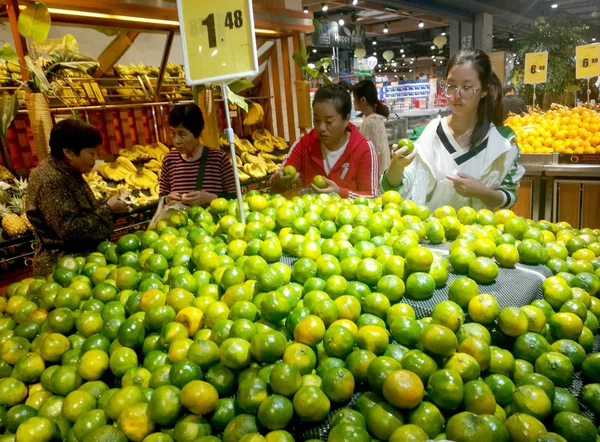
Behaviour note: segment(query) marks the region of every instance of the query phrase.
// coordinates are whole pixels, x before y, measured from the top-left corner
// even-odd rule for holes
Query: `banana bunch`
[[[276,155],[262,151],[258,152],[258,156],[263,158],[266,160],[272,160],[272,161],[281,163],[285,158],[285,155]]]
[[[165,154],[169,152],[169,149],[162,143],[159,142],[144,146],[139,144],[134,145],[130,148],[122,149],[119,150],[119,155],[124,157],[132,161],[141,160],[146,160],[155,159],[161,162]]]
[[[178,77],[184,77],[184,73],[183,68],[182,66],[171,62],[167,62],[166,70],[171,76]]]
[[[101,199],[110,194],[111,191],[107,184],[101,176],[96,171],[92,171],[87,174],[84,174],[83,176],[94,195],[97,199]]]
[[[125,176],[125,180],[128,185],[133,189],[150,189],[158,183],[158,177],[155,173],[144,167],[144,168],[128,174]]]
[[[145,146],[144,148],[151,158],[157,159],[162,162],[163,157],[171,150],[167,146],[160,142],[157,142],[150,145]]]
[[[113,163],[105,163],[100,167],[99,172],[104,178],[114,181],[120,181],[125,180],[126,176],[137,171],[135,165],[128,159],[122,156],[118,156]]]
[[[238,176],[240,181],[246,181],[252,178],[251,177],[251,176],[245,173],[242,168],[238,168]],[[238,164],[240,164],[239,162]]]
[[[223,133],[219,135],[219,141],[220,147],[229,147],[229,143],[225,134]],[[234,133],[234,142],[237,146],[237,143],[241,141],[239,137]]]
[[[150,156],[146,148],[147,147],[137,144],[130,148],[120,149],[118,153],[119,155],[128,159],[131,161],[142,160],[146,160],[150,159]]]
[[[265,169],[265,175],[268,173],[274,173],[280,166],[271,159],[266,159],[260,155],[255,156],[248,153],[244,152],[240,157],[244,165],[244,169],[246,164],[257,165],[261,166],[261,169]]]
[[[256,142],[268,142],[268,149],[270,149],[272,144],[272,148],[279,150],[285,150],[289,147],[287,143],[283,138],[274,136],[266,129],[257,129],[252,132],[252,137],[255,142],[255,146],[261,150],[268,152],[272,152],[272,150],[266,150],[262,149],[258,146],[256,146]],[[263,143],[259,143],[260,147],[265,145]]]
[[[271,140],[267,139],[262,139],[264,140],[257,140],[254,142],[254,146],[257,150],[269,153],[274,151],[275,147]]]
[[[162,160],[153,159],[146,163],[145,163],[144,167],[153,172],[159,175],[162,167]]]
[[[243,165],[243,171],[251,177],[254,178],[263,178],[268,174],[268,170],[266,164],[248,163]]]
[[[250,141],[243,139],[238,139],[235,143],[235,149],[237,154],[240,155],[243,153],[250,153],[252,154],[257,152],[256,148],[253,145]]]
[[[149,189],[150,191],[151,196],[158,197],[160,192],[160,185],[158,182],[155,184]]]
[[[140,75],[142,76],[150,74],[152,71],[152,69],[142,63],[137,64],[119,65],[114,66],[114,69],[117,74],[122,77],[135,76]]]
[[[252,105],[248,112],[246,117],[243,121],[243,124],[247,126],[251,126],[259,123],[263,121],[264,117],[264,110],[262,106],[258,103],[252,102],[251,105]]]

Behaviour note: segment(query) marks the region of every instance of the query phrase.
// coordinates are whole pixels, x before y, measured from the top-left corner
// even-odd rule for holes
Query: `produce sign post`
[[[535,106],[536,94],[536,85],[547,82],[548,52],[539,52],[535,53],[527,53],[525,56],[525,67],[524,84],[533,84],[534,89],[533,94],[533,106]]]
[[[215,1],[177,0],[187,83],[191,85],[196,85],[208,83],[221,84],[227,127],[225,131],[230,147],[241,219],[245,221],[241,189],[238,173],[234,142],[234,135],[230,120],[226,82],[255,74],[259,71],[255,37],[252,4],[251,0],[223,0]]]
[[[576,48],[576,79],[587,79],[587,101],[589,104],[591,90],[589,84],[590,78],[595,77],[600,75],[600,43],[593,44],[578,46]]]

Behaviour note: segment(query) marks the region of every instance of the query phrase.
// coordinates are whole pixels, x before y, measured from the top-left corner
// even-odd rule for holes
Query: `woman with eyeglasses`
[[[520,150],[515,141],[515,135],[509,128],[502,126],[502,87],[498,78],[493,72],[488,55],[479,50],[462,50],[451,58],[448,65],[444,93],[448,98],[451,115],[431,121],[424,129],[415,143],[415,150],[406,157],[407,147],[399,149],[395,145],[390,167],[382,177],[382,190],[399,190],[404,198],[413,200],[417,204],[426,205],[432,210],[448,204],[457,209],[464,206],[470,206],[478,210],[483,208],[496,209],[512,207],[517,201],[516,191],[525,170],[518,163]]]

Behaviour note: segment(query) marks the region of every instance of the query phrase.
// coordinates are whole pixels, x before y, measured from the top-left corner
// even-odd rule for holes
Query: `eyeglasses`
[[[480,92],[481,88],[476,89],[472,87],[467,86],[461,87],[462,86],[444,85],[443,92],[444,96],[449,97],[455,96],[456,94],[463,99],[470,100],[474,96],[476,92]]]

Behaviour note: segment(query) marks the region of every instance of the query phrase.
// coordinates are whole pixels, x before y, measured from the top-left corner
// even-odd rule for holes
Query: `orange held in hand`
[[[400,139],[397,144],[399,149],[404,148],[402,147],[407,147],[407,151],[405,152],[404,156],[407,156],[411,154],[414,150],[414,145],[412,141],[406,138],[402,139]]]
[[[297,173],[297,171],[295,167],[290,165],[289,166],[285,166],[283,169],[283,174],[286,176],[291,177],[295,177]]]
[[[326,188],[327,186],[327,184],[324,177],[320,175],[316,175],[313,179],[313,183],[317,188],[322,189]]]

